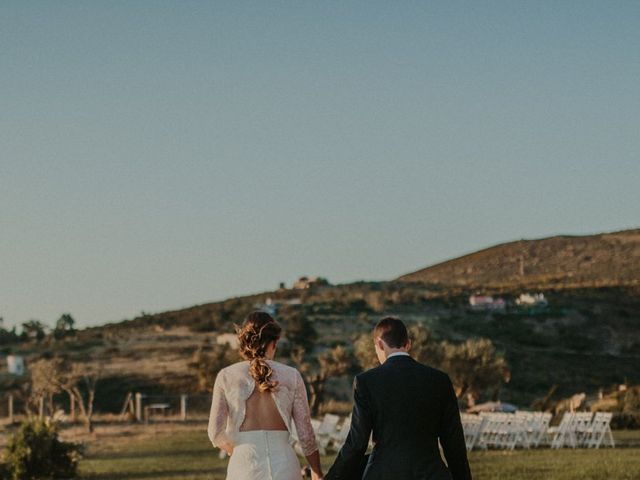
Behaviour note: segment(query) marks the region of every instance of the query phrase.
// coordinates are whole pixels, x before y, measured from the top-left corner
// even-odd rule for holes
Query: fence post
[[[70,415],[72,422],[76,422],[75,402],[75,398],[72,394],[70,397]]]
[[[142,421],[142,394],[140,393],[136,393],[135,396],[135,415],[136,419],[138,422]]]
[[[185,394],[181,394],[180,399],[181,420],[186,422],[187,416],[187,395]]]
[[[8,400],[8,413],[9,423],[13,425],[14,419],[14,402],[13,395],[9,393]]]

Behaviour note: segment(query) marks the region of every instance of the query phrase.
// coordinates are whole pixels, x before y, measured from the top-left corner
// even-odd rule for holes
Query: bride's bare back
[[[257,385],[246,402],[245,417],[243,422],[239,430],[242,431],[268,430],[287,430],[287,427],[278,410],[270,392],[260,392]]]

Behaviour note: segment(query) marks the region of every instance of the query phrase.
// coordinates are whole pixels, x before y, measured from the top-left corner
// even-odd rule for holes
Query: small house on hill
[[[7,363],[7,367],[8,373],[17,376],[21,376],[25,374],[25,366],[24,357],[19,355],[9,355],[6,357]]]
[[[327,279],[320,277],[314,276],[316,277],[309,277],[303,276],[298,279],[293,285],[293,289],[302,290],[311,288],[317,286],[325,286],[330,285]]]
[[[504,310],[506,307],[506,301],[501,298],[495,298],[491,296],[475,295],[471,295],[469,298],[469,304],[473,310]]]
[[[516,300],[516,305],[525,307],[540,306],[545,306],[549,304],[543,293],[532,294],[526,293],[522,293]]]
[[[258,310],[264,311],[272,316],[274,316],[277,314],[277,310],[278,306],[269,296],[265,301],[264,303],[258,303],[254,304],[254,308]]]

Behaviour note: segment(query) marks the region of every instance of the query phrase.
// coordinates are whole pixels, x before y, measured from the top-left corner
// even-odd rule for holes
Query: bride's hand
[[[234,445],[231,443],[225,443],[221,445],[221,447],[230,457],[232,454],[234,449]]]

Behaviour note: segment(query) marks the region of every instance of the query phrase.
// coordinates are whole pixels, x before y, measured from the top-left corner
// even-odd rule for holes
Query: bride
[[[253,312],[247,316],[241,328],[237,329],[240,353],[247,360],[226,367],[218,373],[214,387],[208,430],[209,437],[214,446],[222,449],[230,455],[227,473],[227,480],[301,480],[301,466],[291,444],[291,434],[294,423],[299,443],[312,471],[312,480],[322,480],[320,459],[311,422],[305,386],[300,373],[295,369],[273,360],[282,327],[266,312]]]

